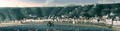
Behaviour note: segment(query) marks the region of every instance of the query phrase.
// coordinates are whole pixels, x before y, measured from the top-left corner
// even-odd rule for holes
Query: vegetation
[[[4,20],[20,20],[25,18],[31,18],[31,16],[36,16],[36,17],[46,17],[46,18],[50,16],[52,17],[52,16],[58,16],[58,17],[61,17],[62,15],[66,15],[67,17],[69,17],[69,18],[73,18],[73,17],[79,18],[79,16],[85,16],[85,17],[95,17],[95,16],[100,16],[100,17],[111,13],[112,11],[115,15],[120,16],[120,4],[117,3],[117,4],[96,4],[96,5],[85,5],[85,6],[66,6],[66,7],[24,7],[22,8],[22,7],[4,7],[2,8],[2,7],[0,8],[0,16],[1,18],[0,18],[2,22],[4,18]],[[30,15],[32,15],[30,16]]]

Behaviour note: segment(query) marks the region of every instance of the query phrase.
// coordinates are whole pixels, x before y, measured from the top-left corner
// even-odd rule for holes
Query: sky
[[[103,2],[100,0],[0,0],[0,7],[37,7],[50,6],[57,6],[62,5],[60,6],[64,5],[75,4],[90,4],[94,3]],[[114,0],[108,0],[104,0],[104,2],[114,2]],[[120,1],[120,0],[115,0],[116,1]]]

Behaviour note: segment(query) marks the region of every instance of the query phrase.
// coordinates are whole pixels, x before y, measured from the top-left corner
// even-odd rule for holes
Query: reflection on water
[[[107,28],[103,28],[91,26],[80,26],[68,25],[55,25],[50,27],[45,24],[41,25],[42,24],[26,24],[28,25],[24,25],[14,26],[2,27],[1,26],[0,31],[114,31],[114,30]]]

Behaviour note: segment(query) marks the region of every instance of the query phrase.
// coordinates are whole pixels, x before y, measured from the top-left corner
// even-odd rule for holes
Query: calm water
[[[24,25],[14,26],[2,27],[1,26],[0,31],[115,31],[107,28],[103,28],[91,26],[80,26],[68,25],[58,25],[50,26],[50,27],[45,24],[40,25],[42,24],[28,24]]]

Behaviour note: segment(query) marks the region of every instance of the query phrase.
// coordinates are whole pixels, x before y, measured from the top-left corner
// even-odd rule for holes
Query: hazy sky
[[[36,7],[49,6],[57,5],[61,5],[74,4],[82,4],[95,3],[100,2],[100,0],[0,0],[0,7]],[[114,2],[114,0],[108,0],[104,0],[104,2]],[[116,1],[120,1],[120,0],[115,0]]]

